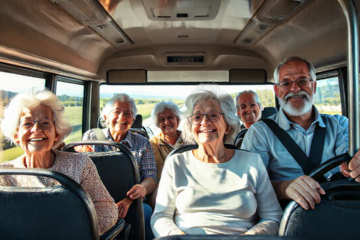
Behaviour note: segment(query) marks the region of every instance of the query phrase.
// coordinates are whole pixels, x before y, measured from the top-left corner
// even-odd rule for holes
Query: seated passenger
[[[157,174],[157,179],[159,183],[161,175],[165,160],[168,155],[172,150],[184,145],[185,143],[178,128],[180,121],[180,111],[178,107],[174,102],[170,101],[163,101],[156,104],[152,111],[151,117],[156,126],[161,129],[161,133],[157,136],[152,137],[150,140],[152,146],[156,164]],[[158,188],[156,187],[151,195],[150,200],[150,205],[154,208]]]
[[[129,149],[137,162],[139,170],[141,184],[134,185],[128,192],[127,197],[117,203],[120,218],[125,218],[126,215],[130,206],[135,199],[142,198],[153,191],[156,185],[156,166],[151,145],[148,139],[140,135],[132,133],[129,130],[134,120],[137,113],[137,109],[134,100],[126,94],[122,93],[116,95],[109,100],[104,107],[102,112],[102,116],[105,121],[104,125],[108,128],[102,129],[102,134],[105,136],[97,136],[93,130],[89,130],[83,134],[83,140],[96,140],[104,138],[110,141],[115,141],[121,143]],[[151,231],[150,222],[152,211],[151,207],[143,202],[144,207],[146,239],[152,239],[153,235]],[[117,149],[112,147],[99,145],[91,147],[97,152],[113,151]]]
[[[98,222],[100,234],[106,231],[116,223],[117,219],[117,208],[113,200],[101,181],[95,166],[87,155],[56,151],[56,149],[63,140],[71,131],[70,125],[66,122],[64,114],[64,108],[58,98],[51,91],[41,91],[41,92],[25,94],[19,94],[14,97],[4,111],[4,118],[1,126],[4,136],[23,149],[25,153],[14,160],[1,164],[0,168],[41,168],[62,173],[71,178],[82,186],[89,194],[94,204]],[[13,175],[4,175],[0,177],[0,185],[10,186],[31,187],[49,187],[59,185],[57,181],[49,178],[41,179],[35,176]]]
[[[274,77],[275,81],[274,90],[281,107],[277,113],[269,118],[269,121],[275,122],[285,134],[287,133],[295,143],[304,153],[306,166],[312,165],[315,167],[323,162],[348,151],[348,120],[345,116],[320,114],[317,109],[313,104],[316,91],[316,76],[315,69],[312,64],[305,60],[298,57],[291,57],[282,61],[276,68],[274,72]],[[293,199],[305,209],[315,209],[315,203],[320,203],[321,197],[325,192],[318,183],[303,172],[310,172],[313,168],[302,168],[298,162],[288,151],[265,122],[261,121],[253,125],[247,133],[241,148],[247,150],[254,152],[259,153],[269,173],[275,191],[279,199]],[[360,154],[358,151],[351,161],[348,168],[346,163],[342,164],[340,169],[344,176],[354,178],[360,182]],[[319,147],[314,147],[314,154],[311,154],[312,150],[311,146],[320,141],[314,141],[316,129],[325,129],[322,140],[324,141],[322,153]],[[314,157],[318,151],[319,153],[318,157]]]
[[[220,92],[217,88],[210,90],[200,87],[188,97],[185,103],[187,110],[188,121],[184,121],[183,136],[185,141],[195,140],[199,145],[198,149],[174,155],[167,159],[165,163],[159,187],[155,210],[151,220],[152,229],[156,237],[184,234],[197,234],[201,235],[214,234],[268,234],[277,235],[279,222],[282,212],[264,166],[259,155],[249,152],[224,148],[224,143],[232,142],[235,133],[239,128],[239,122],[235,114],[235,103],[229,94]],[[255,224],[259,216],[260,222]]]
[[[241,125],[241,130],[247,129],[253,124],[257,122],[261,119],[261,114],[264,109],[256,92],[251,90],[246,90],[241,92],[237,95],[235,99],[237,110],[237,114],[239,118],[244,124],[245,125]]]

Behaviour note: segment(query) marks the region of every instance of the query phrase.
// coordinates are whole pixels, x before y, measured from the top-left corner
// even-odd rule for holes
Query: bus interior
[[[200,84],[214,84],[234,97],[239,91],[251,89],[257,92],[265,107],[279,107],[273,89],[273,74],[275,66],[286,57],[298,56],[308,60],[315,66],[317,75],[317,91],[315,104],[321,113],[345,115],[349,118],[350,157],[359,149],[359,72],[358,21],[360,5],[360,0],[166,0],[10,0],[1,0],[0,5],[0,119],[9,100],[18,93],[27,92],[32,89],[48,89],[57,95],[65,107],[65,113],[74,131],[64,140],[66,144],[80,140],[84,132],[97,127],[101,111],[106,102],[116,93],[126,93],[135,99],[138,111],[142,116],[142,125],[149,137],[158,134],[159,130],[150,119],[151,111],[155,104],[162,100],[173,100],[181,109],[187,96]],[[0,162],[11,160],[22,154],[22,150],[0,135]]]

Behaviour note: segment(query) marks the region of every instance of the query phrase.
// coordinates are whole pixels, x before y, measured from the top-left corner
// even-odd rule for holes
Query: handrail
[[[348,152],[351,157],[359,150],[360,146],[359,108],[359,47],[358,24],[357,16],[355,6],[353,0],[338,0],[342,8],[346,18],[348,31],[348,54],[347,58],[348,84],[348,95],[349,129],[349,148]]]

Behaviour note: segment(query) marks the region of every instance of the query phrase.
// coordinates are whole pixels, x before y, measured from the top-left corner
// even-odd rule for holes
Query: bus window
[[[59,98],[65,107],[65,115],[69,122],[72,127],[72,131],[70,135],[63,141],[66,143],[68,143],[81,140],[82,134],[83,109],[84,85],[77,84],[59,81],[57,81],[56,93]]]
[[[144,86],[140,85],[126,85],[118,86],[101,84],[100,89],[100,111],[113,95],[119,93],[126,93],[135,100],[138,113],[142,115],[143,119],[143,126],[150,128],[156,136],[161,131],[152,122],[150,116],[151,116],[151,112],[156,103],[165,100],[171,100],[177,104],[182,111],[186,97],[199,85],[148,85]],[[248,90],[252,90],[257,92],[265,108],[270,106],[275,107],[275,95],[273,89],[273,85],[267,84],[269,85],[217,85],[221,90],[228,92],[234,100],[236,96],[240,91]]]
[[[316,106],[320,113],[327,114],[335,115],[336,114],[342,115],[341,104],[340,94],[339,83],[338,77],[332,77],[330,78],[322,79],[317,81],[317,85],[314,105]]]
[[[0,72],[0,97],[1,101],[0,106],[0,118],[3,118],[3,112],[5,107],[9,102],[12,97],[19,93],[23,93],[27,92],[32,89],[37,90],[43,90],[45,87],[45,78],[33,77],[17,74],[5,72]],[[19,147],[17,147],[13,144],[4,138],[1,131],[0,136],[1,143],[0,148],[0,162],[9,161],[7,160],[12,160],[23,154],[23,150]]]

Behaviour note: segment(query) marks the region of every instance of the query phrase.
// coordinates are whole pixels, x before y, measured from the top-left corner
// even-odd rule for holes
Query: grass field
[[[81,107],[65,107],[65,115],[71,126],[72,125],[77,125],[82,124],[82,118],[83,108]]]
[[[335,114],[342,115],[342,113],[341,112],[333,111],[318,111],[322,114],[335,115],[337,115]]]
[[[19,147],[15,147],[13,148],[7,149],[3,151],[0,152],[0,163],[3,162],[7,161],[12,160],[23,154],[25,152]]]

